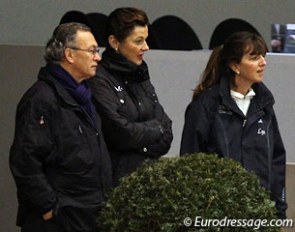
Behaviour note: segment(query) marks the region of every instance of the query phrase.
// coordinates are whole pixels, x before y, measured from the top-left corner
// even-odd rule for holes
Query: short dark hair
[[[65,48],[72,46],[74,46],[75,38],[76,40],[76,35],[78,31],[87,31],[91,32],[90,28],[84,24],[75,22],[71,22],[69,23],[65,23],[58,26],[57,26],[48,42],[47,42],[45,51],[44,58],[47,63],[58,63],[63,60]]]
[[[115,36],[117,40],[122,41],[127,37],[129,36],[133,29],[137,26],[145,26],[149,24],[149,21],[147,16],[145,12],[139,9],[131,7],[126,7],[122,8],[118,8],[112,12],[111,13],[108,17],[107,23],[106,26],[106,41],[110,35],[114,35]]]

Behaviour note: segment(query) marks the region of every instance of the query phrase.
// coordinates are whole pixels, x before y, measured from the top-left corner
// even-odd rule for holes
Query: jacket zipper
[[[88,113],[84,110],[84,108],[77,104],[70,103],[66,101],[65,102],[69,105],[77,108],[83,112],[84,115],[85,113],[88,122],[91,126],[96,132],[97,136],[98,134],[98,128],[97,128],[92,124],[92,120]],[[79,125],[79,131],[82,132],[82,129]]]
[[[243,129],[245,127],[247,120],[248,119],[244,118],[243,123]]]

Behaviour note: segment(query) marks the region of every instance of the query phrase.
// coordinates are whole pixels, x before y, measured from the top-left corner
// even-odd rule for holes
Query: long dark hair
[[[123,8],[118,8],[112,12],[111,13],[108,17],[107,23],[106,26],[106,33],[105,33],[107,45],[108,45],[108,38],[110,35],[114,35],[118,41],[122,42],[125,38],[129,36],[132,31],[135,27],[136,26],[145,26],[149,24],[149,21],[147,16],[145,12],[139,9],[131,7],[121,7]]]
[[[193,98],[194,97],[220,80],[221,76],[225,76],[226,78],[230,78],[230,79],[234,85],[234,81],[235,73],[230,69],[229,64],[237,64],[241,62],[243,55],[251,50],[253,54],[261,54],[265,55],[268,50],[265,42],[262,37],[255,33],[243,31],[241,32],[237,32],[233,34],[226,40],[224,44],[215,48],[212,52],[209,59],[205,69],[201,76],[200,82],[194,90]]]

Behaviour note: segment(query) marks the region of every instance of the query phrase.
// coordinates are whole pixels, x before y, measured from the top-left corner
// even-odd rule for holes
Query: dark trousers
[[[25,222],[22,226],[21,228],[21,232],[66,232],[65,228],[64,230],[58,223],[57,224],[54,218],[46,221],[42,218],[42,215],[34,214],[30,214],[27,218]]]

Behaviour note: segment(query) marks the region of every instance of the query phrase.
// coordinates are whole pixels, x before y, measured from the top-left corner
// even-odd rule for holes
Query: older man
[[[96,225],[95,221],[101,204],[104,200],[105,193],[111,185],[111,164],[101,131],[100,120],[91,101],[91,93],[85,81],[95,75],[96,69],[101,58],[98,53],[98,45],[93,35],[87,26],[77,23],[66,23],[57,27],[47,44],[45,54],[46,66],[41,68],[36,82],[24,95],[17,107],[15,136],[10,153],[10,167],[16,183],[19,206],[17,221],[17,225],[22,227],[22,232],[55,232],[76,231],[91,232],[95,231]]]

